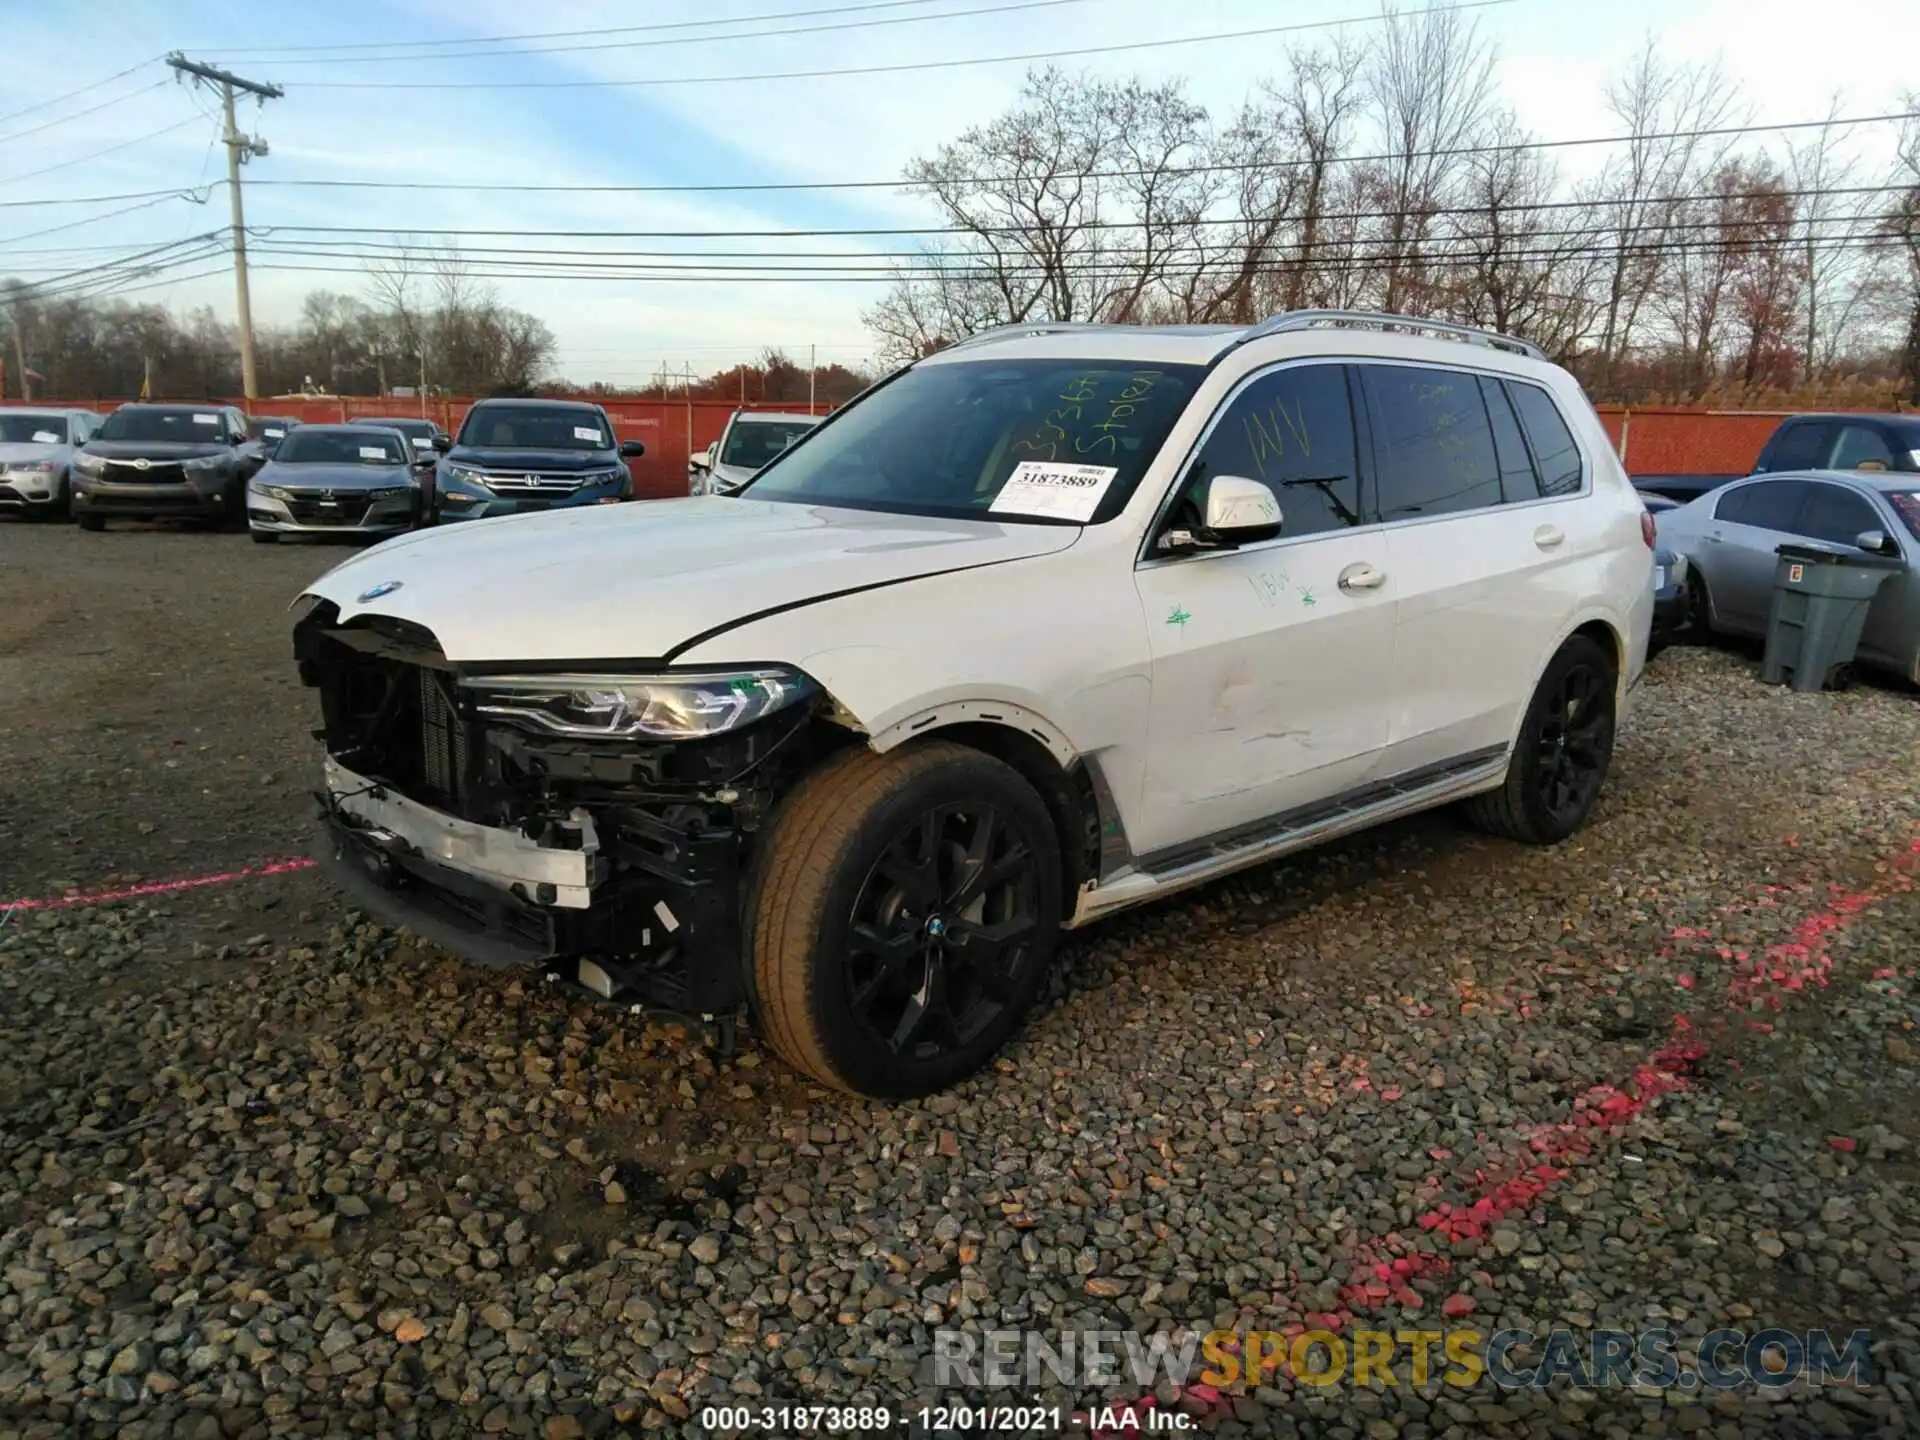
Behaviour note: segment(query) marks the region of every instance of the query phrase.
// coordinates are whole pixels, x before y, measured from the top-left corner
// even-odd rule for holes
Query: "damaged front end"
[[[779,665],[693,672],[635,665],[477,671],[448,661],[431,632],[395,618],[364,616],[341,625],[335,605],[322,601],[295,625],[295,651],[303,681],[320,692],[326,753],[321,860],[334,879],[368,910],[478,964],[538,967],[607,1001],[709,1021],[737,1017],[747,1002],[742,894],[756,836],[785,788],[832,750],[861,741],[809,677]]]

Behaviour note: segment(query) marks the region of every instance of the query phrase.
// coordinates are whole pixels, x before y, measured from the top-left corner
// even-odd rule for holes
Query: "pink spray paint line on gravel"
[[[288,874],[315,868],[316,862],[310,858],[297,857],[264,862],[217,874],[146,883],[118,889],[78,893],[46,898],[26,898],[0,902],[0,914],[87,907],[188,891],[254,878]]]
[[[1706,1054],[1694,1017],[1675,1015],[1671,1037],[1642,1063],[1624,1084],[1594,1084],[1575,1101],[1570,1120],[1536,1125],[1525,1132],[1524,1147],[1492,1171],[1476,1172],[1476,1196],[1466,1204],[1437,1203],[1415,1219],[1417,1227],[1447,1241],[1482,1239],[1501,1221],[1525,1214],[1572,1172],[1559,1163],[1585,1155],[1647,1111],[1661,1097],[1689,1086],[1691,1067]],[[1888,877],[1880,888],[1855,890],[1829,885],[1826,907],[1798,922],[1785,940],[1763,946],[1757,959],[1749,950],[1719,947],[1718,954],[1733,964],[1726,995],[1726,1009],[1743,1013],[1759,1005],[1780,1008],[1775,988],[1793,991],[1826,984],[1833,965],[1831,943],[1855,918],[1892,894],[1912,891],[1920,859],[1920,839],[1876,868]],[[1357,1277],[1341,1288],[1337,1310],[1303,1313],[1303,1320],[1280,1327],[1283,1334],[1345,1329],[1362,1312],[1383,1309],[1390,1302],[1419,1311],[1427,1302],[1412,1286],[1416,1278],[1443,1278],[1452,1272],[1449,1258],[1420,1248],[1397,1231],[1359,1243],[1351,1254]],[[1196,1384],[1177,1388],[1200,1420],[1232,1416],[1230,1398],[1212,1387]],[[1143,1429],[1158,1401],[1150,1395],[1111,1407]],[[1459,1292],[1442,1301],[1441,1313],[1454,1320],[1473,1313],[1472,1297]],[[1675,926],[1669,939],[1712,942],[1712,929]],[[1093,1440],[1119,1440],[1132,1433],[1124,1418],[1118,1426],[1093,1428]],[[1767,886],[1756,907],[1777,907],[1779,886]],[[1721,914],[1736,914],[1742,906],[1722,906]],[[1660,959],[1675,958],[1669,946],[1657,953]],[[1835,1140],[1835,1149],[1851,1149],[1851,1141]],[[1278,1372],[1289,1375],[1292,1367],[1282,1360]]]

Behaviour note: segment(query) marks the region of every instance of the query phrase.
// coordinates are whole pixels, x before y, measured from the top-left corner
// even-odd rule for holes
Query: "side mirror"
[[[713,462],[714,446],[710,444],[707,448],[689,455],[689,467],[698,470],[710,470]]]
[[[1207,483],[1201,529],[1197,538],[1211,545],[1229,547],[1271,538],[1281,533],[1283,519],[1280,506],[1268,486],[1249,478],[1218,474]]]
[[[645,444],[638,440],[628,440],[620,443],[619,448],[619,453],[622,458],[639,458],[645,455]]]
[[[1879,556],[1896,556],[1900,553],[1897,544],[1885,531],[1877,529],[1860,532],[1854,539],[1855,546],[1862,551]]]
[[[432,437],[431,446],[436,453],[444,454],[452,449],[453,441],[449,435],[442,433],[437,433]]]

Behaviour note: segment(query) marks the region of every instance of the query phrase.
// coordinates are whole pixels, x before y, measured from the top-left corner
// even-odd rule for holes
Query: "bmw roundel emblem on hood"
[[[404,582],[397,580],[389,580],[378,584],[360,593],[357,598],[357,603],[365,603],[382,597],[392,593],[402,588]]]

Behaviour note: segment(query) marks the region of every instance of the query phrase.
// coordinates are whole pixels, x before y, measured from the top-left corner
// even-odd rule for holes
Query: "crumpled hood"
[[[0,442],[0,469],[12,464],[22,464],[46,461],[64,462],[68,455],[68,447],[65,443],[39,444],[28,442]]]
[[[1075,543],[1079,527],[911,517],[837,508],[702,496],[479,520],[404,536],[369,549],[322,576],[307,592],[335,603],[344,621],[368,613],[395,617],[430,629],[454,662],[663,660],[691,640],[735,623],[831,595],[950,571],[1055,553]]]
[[[444,457],[451,463],[467,465],[493,471],[530,471],[556,473],[605,470],[619,463],[617,455],[610,451],[545,450],[518,448],[492,448],[473,446],[456,446]]]
[[[339,491],[382,489],[416,484],[413,472],[403,465],[301,463],[283,464],[270,461],[257,474],[255,483],[302,491],[327,489]]]

